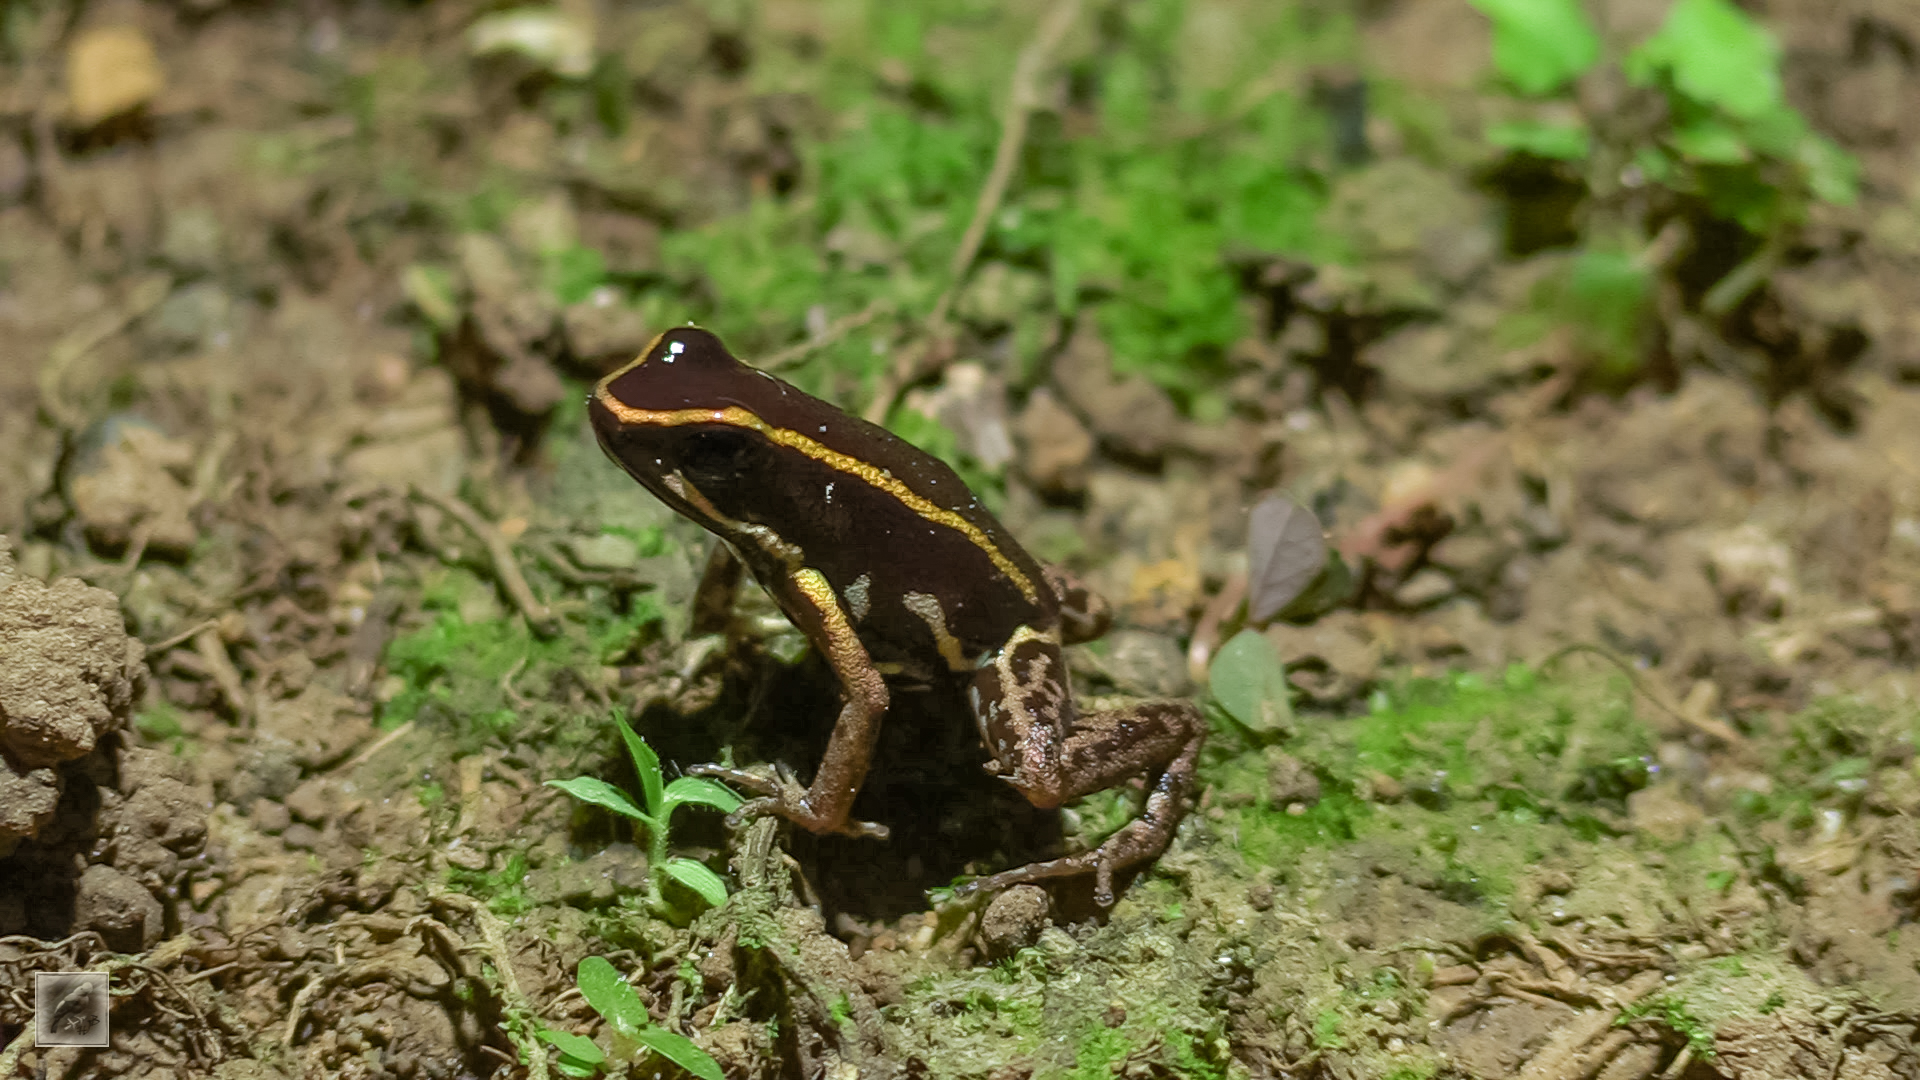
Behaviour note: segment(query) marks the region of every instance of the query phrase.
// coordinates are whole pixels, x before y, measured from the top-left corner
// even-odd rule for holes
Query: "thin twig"
[[[205,665],[236,717],[244,719],[248,711],[248,702],[243,681],[229,654],[215,623],[198,628],[193,638],[196,654]]]
[[[297,992],[290,1006],[288,1015],[282,1030],[281,1042],[282,1048],[290,1048],[297,1036],[300,1022],[312,1000],[332,979],[329,975],[317,973]]]
[[[456,519],[485,546],[500,582],[515,605],[536,631],[544,634],[551,633],[553,617],[550,608],[536,597],[519,567],[510,543],[497,527],[487,522],[471,507],[459,499],[441,495],[415,485],[410,488],[412,496],[435,506]]]
[[[1676,708],[1654,690],[1635,668],[1622,657],[1603,647],[1587,643],[1573,643],[1553,652],[1538,664],[1542,672],[1574,652],[1584,652],[1606,660],[1620,670],[1629,680],[1633,688],[1665,714],[1678,721],[1686,728],[1708,736],[1724,744],[1738,756],[1749,761],[1759,761],[1759,756],[1749,740],[1731,726],[1710,717],[1691,715],[1684,709]]]
[[[146,646],[149,657],[165,652],[197,636],[201,631],[218,626],[218,619],[206,619],[157,642]]]
[[[1248,580],[1245,573],[1235,573],[1229,577],[1213,600],[1209,602],[1194,630],[1187,656],[1189,676],[1197,684],[1205,684],[1212,653],[1219,645],[1223,627],[1227,621],[1247,598]]]
[[[409,720],[385,734],[343,766],[342,771],[351,771],[365,764],[381,751],[413,730],[416,721]]]
[[[794,364],[820,350],[830,347],[850,334],[870,324],[891,309],[891,303],[883,299],[876,299],[859,312],[846,315],[829,323],[820,333],[773,353],[755,365],[762,370],[773,371]]]
[[[85,426],[86,417],[83,411],[66,400],[64,385],[69,370],[100,345],[111,339],[161,303],[172,290],[171,276],[162,273],[143,278],[130,289],[125,300],[94,320],[68,333],[55,342],[39,372],[37,383],[42,405],[53,420],[63,428],[77,430]]]
[[[947,284],[926,323],[924,337],[937,340],[948,336],[948,323],[953,304],[985,240],[986,233],[1011,184],[1032,114],[1042,104],[1038,83],[1050,59],[1078,15],[1081,0],[1056,0],[1015,62],[1001,133],[990,171],[977,196],[973,214],[950,261]],[[908,350],[882,381],[864,416],[872,422],[882,423],[898,395],[909,385],[937,371],[954,353],[948,348],[925,347]]]
[[[481,903],[458,893],[436,891],[429,896],[431,903],[456,909],[468,915],[479,930],[484,944],[480,947],[491,961],[498,978],[498,992],[507,1012],[505,1030],[507,1037],[523,1055],[530,1080],[548,1080],[548,1060],[545,1046],[527,1030],[539,1015],[522,991],[506,941],[504,924]]]
[[[983,244],[989,223],[1003,201],[1019,159],[1032,112],[1041,104],[1038,83],[1045,66],[1076,18],[1080,5],[1079,0],[1057,0],[1016,62],[1001,135],[989,175],[977,198],[973,214],[950,263],[948,287],[939,299],[930,320],[935,326],[945,323],[956,295]]]

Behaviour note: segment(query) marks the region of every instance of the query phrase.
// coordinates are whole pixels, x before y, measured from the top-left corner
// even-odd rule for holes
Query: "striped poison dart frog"
[[[964,884],[962,894],[1066,875],[1094,873],[1096,903],[1109,905],[1114,872],[1160,855],[1185,811],[1206,724],[1189,700],[1152,700],[1108,711],[1076,711],[1061,646],[1099,637],[1111,622],[1108,607],[1062,570],[1043,566],[1025,552],[949,467],[877,425],[863,421],[733,357],[714,334],[688,325],[659,334],[637,359],[599,381],[588,403],[592,424],[607,456],[668,506],[711,531],[752,573],[831,666],[845,700],[811,785],[712,765],[689,770],[729,781],[757,795],[738,815],[775,814],[813,832],[885,838],[886,826],[850,819],[889,701],[888,677],[952,686],[966,697],[990,757],[985,768],[1044,809],[1146,774],[1150,785],[1141,813],[1094,850],[1007,870]]]

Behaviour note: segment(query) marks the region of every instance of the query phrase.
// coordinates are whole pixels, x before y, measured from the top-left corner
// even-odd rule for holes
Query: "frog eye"
[[[659,335],[645,355],[650,362],[678,367],[692,365],[697,367],[714,366],[730,367],[736,362],[717,336],[701,328],[689,325],[668,330]]]

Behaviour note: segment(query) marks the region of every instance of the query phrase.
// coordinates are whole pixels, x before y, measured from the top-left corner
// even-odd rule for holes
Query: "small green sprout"
[[[674,811],[684,805],[703,805],[729,814],[741,805],[741,799],[721,784],[700,778],[682,777],[665,784],[658,755],[623,722],[618,723],[620,733],[639,776],[645,808],[638,807],[624,791],[593,777],[546,781],[548,785],[559,789],[588,804],[600,806],[644,825],[649,841],[649,906],[657,910],[665,906],[661,895],[665,880],[671,878],[692,890],[711,906],[720,906],[728,897],[725,882],[700,862],[684,857],[669,858],[669,824]]]
[[[584,998],[607,1022],[616,1060],[633,1060],[643,1048],[662,1057],[702,1080],[724,1080],[719,1064],[690,1039],[654,1024],[642,1000],[607,959],[600,957],[587,957],[578,965],[577,984]],[[557,1070],[568,1077],[589,1078],[607,1066],[608,1056],[591,1038],[543,1028],[537,1036],[560,1050]]]

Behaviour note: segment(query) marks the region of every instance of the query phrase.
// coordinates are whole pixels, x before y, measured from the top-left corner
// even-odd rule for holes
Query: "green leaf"
[[[1750,160],[1751,152],[1747,142],[1729,124],[1710,117],[1703,117],[1674,130],[1668,140],[1671,146],[1683,156],[1697,162],[1709,164],[1738,164]]]
[[[401,281],[403,292],[435,329],[443,332],[450,331],[459,320],[462,311],[452,273],[444,267],[415,263],[407,266],[402,272]]]
[[[661,766],[657,754],[623,721],[617,721],[618,728],[638,774],[647,810],[666,824],[667,815],[663,811],[663,791]]]
[[[742,799],[725,786],[713,781],[694,777],[681,777],[666,786],[664,793],[664,806],[662,817],[667,819],[678,806],[686,804],[704,805],[724,813],[731,813],[742,805]]]
[[[1577,0],[1470,0],[1494,25],[1494,63],[1502,76],[1525,95],[1546,95],[1558,91],[1593,65],[1599,57],[1600,37]]]
[[[635,1034],[636,1040],[702,1080],[725,1080],[717,1061],[687,1038],[658,1027],[648,1027]]]
[[[1584,126],[1543,123],[1535,121],[1514,121],[1494,125],[1487,131],[1487,138],[1493,144],[1545,159],[1573,161],[1586,159],[1591,150],[1590,134]]]
[[[614,1029],[617,1034],[629,1039],[640,1039],[642,1032],[652,1025],[651,1018],[637,993],[604,957],[590,956],[580,962],[577,975],[577,985],[588,1002]]]
[[[1807,173],[1809,187],[1816,198],[1833,205],[1852,206],[1857,199],[1860,168],[1858,159],[1825,137],[1811,135],[1799,144],[1799,158]]]
[[[543,281],[548,291],[563,305],[572,305],[588,298],[605,279],[606,275],[604,258],[597,249],[577,245],[548,253],[542,260]]]
[[[584,1066],[597,1066],[605,1060],[605,1055],[599,1046],[590,1039],[579,1035],[543,1028],[536,1033],[537,1037],[555,1046],[567,1057]]]
[[[1597,355],[1606,371],[1618,375],[1632,375],[1644,361],[1639,345],[1639,333],[1652,293],[1652,276],[1633,256],[1619,251],[1589,250],[1581,252],[1571,264],[1559,305],[1560,315],[1575,327],[1580,343]]]
[[[1249,629],[1242,631],[1221,647],[1212,662],[1209,673],[1209,689],[1212,696],[1229,715],[1249,729],[1261,732],[1275,731],[1286,726],[1291,717],[1290,689],[1286,681],[1284,666],[1273,643],[1261,633]]]
[[[1633,51],[1623,65],[1631,82],[1646,86],[1662,71],[1670,74],[1675,88],[1684,96],[1742,119],[1755,119],[1782,108],[1784,101],[1778,67],[1779,46],[1769,33],[1728,0],[1676,0],[1659,31]]]
[[[549,780],[545,782],[547,786],[555,787],[584,802],[604,808],[628,817],[650,823],[652,819],[644,812],[621,790],[596,778],[579,777],[568,780]]]
[[[699,894],[710,906],[718,907],[724,904],[727,898],[727,888],[724,881],[715,873],[697,861],[686,858],[675,858],[667,862],[662,869],[666,874]]]

